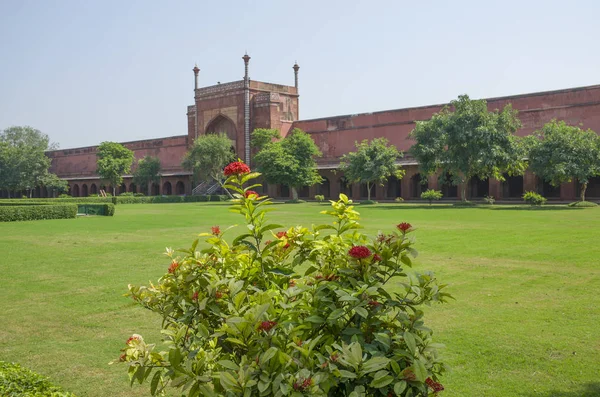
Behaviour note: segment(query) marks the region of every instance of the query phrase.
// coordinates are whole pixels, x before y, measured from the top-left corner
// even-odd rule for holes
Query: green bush
[[[133,195],[136,197],[142,197],[146,195],[143,193],[134,193]]]
[[[569,207],[586,208],[596,207],[599,205],[598,204],[593,202],[587,201],[579,201],[575,202],[568,204]]]
[[[325,199],[324,195],[315,195],[314,198],[317,202],[323,202]]]
[[[134,193],[130,192],[124,192],[117,195],[120,197],[133,197],[134,195]]]
[[[0,361],[0,396],[11,397],[76,397],[71,393],[65,392],[60,388],[52,384],[47,378],[37,374],[15,363],[9,363]]]
[[[441,199],[443,195],[441,191],[430,189],[429,189],[424,192],[422,192],[421,197],[421,199],[428,200],[430,205],[431,205],[434,200],[439,200]]]
[[[306,203],[306,201],[301,199],[291,199],[284,202],[287,204],[297,204]]]
[[[495,202],[495,198],[492,196],[486,196],[482,199],[488,204],[493,205]]]
[[[396,202],[404,202],[404,199],[401,197],[397,197],[393,200]]]
[[[430,396],[444,388],[437,381],[446,368],[432,337],[433,331],[425,325],[423,307],[448,300],[449,296],[431,272],[407,271],[416,255],[412,225],[401,222],[389,233],[370,237],[360,233],[359,214],[345,194],[324,213],[332,222],[308,228],[300,226],[288,228],[268,222],[269,198],[246,194],[249,188],[242,188],[259,174],[230,175],[225,184],[236,194],[230,211],[240,214],[247,224],[237,237],[228,235],[229,229],[213,226],[210,232],[200,234],[205,243],[197,239],[179,256],[171,249],[167,249],[170,265],[158,282],[145,286],[129,285],[129,294],[137,304],[158,314],[161,318],[164,352],[135,334],[126,341],[119,357],[112,362],[127,365],[131,383],[149,381],[151,395],[159,395],[169,387],[172,395],[293,397],[310,396]]]
[[[72,198],[72,196],[67,194],[61,194],[57,197],[63,199],[68,198]]]
[[[51,219],[60,219],[75,218],[77,214],[77,210],[78,206],[75,204],[58,204],[54,205],[33,205],[11,206],[4,206],[0,207],[0,222],[19,221]]]
[[[78,214],[96,215],[109,216],[113,216],[115,211],[115,205],[111,203],[97,204],[94,203],[90,204],[78,204]]]
[[[540,195],[540,194],[530,191],[528,191],[524,193],[523,198],[525,202],[531,205],[536,205],[540,206],[545,204],[547,200],[547,199]]]
[[[453,206],[458,207],[475,207],[477,204],[468,200],[462,200],[454,203],[453,202]]]
[[[378,202],[374,200],[364,200],[360,201],[360,204],[363,205],[367,205],[378,204]]]
[[[33,203],[52,204],[73,203],[112,203],[112,197],[76,197],[74,198],[70,197],[68,198],[42,198],[20,199],[1,199],[0,203],[4,203],[8,202],[15,203],[20,203],[24,202]]]

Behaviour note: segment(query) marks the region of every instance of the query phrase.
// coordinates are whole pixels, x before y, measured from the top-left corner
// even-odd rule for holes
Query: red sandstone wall
[[[141,158],[147,155],[158,157],[160,158],[163,173],[173,173],[184,172],[181,163],[183,157],[187,149],[187,135],[138,141],[123,143],[124,146],[134,151],[136,161]],[[90,177],[97,176],[96,169],[96,153],[97,146],[59,150],[46,153],[52,160],[52,165],[50,171],[63,178],[84,177]]]
[[[311,134],[313,138],[324,154],[321,163],[333,162],[342,155],[354,149],[354,142],[377,137],[385,137],[398,148],[405,151],[413,144],[407,137],[414,127],[417,120],[427,120],[444,105],[430,106],[386,111],[310,120],[301,120],[293,123],[293,128],[299,128]],[[557,91],[488,99],[488,106],[491,110],[501,108],[510,102],[517,111],[524,127],[517,134],[526,136],[554,118],[576,125],[580,125],[600,133],[600,85]]]

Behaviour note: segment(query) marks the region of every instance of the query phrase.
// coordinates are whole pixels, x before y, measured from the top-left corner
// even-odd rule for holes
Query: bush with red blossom
[[[159,395],[171,388],[179,389],[175,394],[191,396],[424,396],[439,393],[444,387],[438,382],[445,369],[432,337],[433,332],[425,325],[422,305],[446,301],[449,296],[432,273],[406,272],[416,254],[412,226],[405,222],[398,224],[393,232],[371,238],[359,232],[359,214],[345,194],[323,213],[332,217],[333,223],[308,227],[299,226],[276,232],[282,225],[270,223],[266,214],[271,201],[246,187],[256,177],[245,163],[237,162],[226,166],[226,187],[236,194],[231,210],[240,214],[248,225],[236,236],[229,236],[230,230],[215,226],[200,235],[207,242],[207,248],[199,249],[199,238],[179,257],[171,248],[166,251],[172,262],[167,273],[150,286],[129,286],[129,293],[137,303],[161,316],[164,351],[159,351],[137,334],[130,338],[114,362],[127,365],[131,381],[149,382],[152,395]]]

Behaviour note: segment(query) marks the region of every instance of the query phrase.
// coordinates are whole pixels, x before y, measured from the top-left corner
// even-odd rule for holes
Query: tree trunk
[[[369,202],[371,199],[371,183],[369,182],[367,182],[367,198]]]
[[[148,182],[147,186],[148,196],[151,196],[152,194],[152,182]]]
[[[234,199],[233,198],[232,194],[229,191],[224,185],[220,179],[216,179],[216,180],[224,191],[226,192],[230,199]]]
[[[586,182],[587,183],[583,183],[581,190],[581,200],[582,202],[585,201],[585,195],[588,183]]]
[[[295,187],[291,187],[292,193],[292,199],[294,200],[298,200],[298,195],[297,191]]]
[[[466,183],[463,183],[462,186],[461,193],[461,197],[462,201],[467,201],[466,192]]]
[[[113,184],[113,196],[116,196],[116,188]]]

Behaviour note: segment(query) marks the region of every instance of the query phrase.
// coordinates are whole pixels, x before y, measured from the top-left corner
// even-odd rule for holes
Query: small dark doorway
[[[402,192],[401,187],[401,180],[394,176],[393,176],[388,179],[386,186],[386,193],[385,197],[389,199],[394,199],[398,197],[401,197]]]
[[[185,186],[183,182],[182,181],[178,181],[176,185],[176,194],[179,195],[184,195],[185,193]]]
[[[524,185],[524,181],[523,176],[509,176],[508,174],[504,174],[505,181],[502,184],[502,198],[513,198],[518,199],[522,198],[524,191],[523,187]]]
[[[487,178],[483,180],[477,177],[472,177],[469,182],[470,198],[482,198],[489,195],[489,181]]]
[[[171,195],[172,193],[172,188],[171,183],[167,181],[163,185],[162,194],[165,195]]]
[[[428,188],[428,183],[427,179],[423,180],[421,175],[422,174],[418,173],[411,177],[411,181],[412,193],[411,197],[414,198],[420,198],[422,192],[426,191]]]

